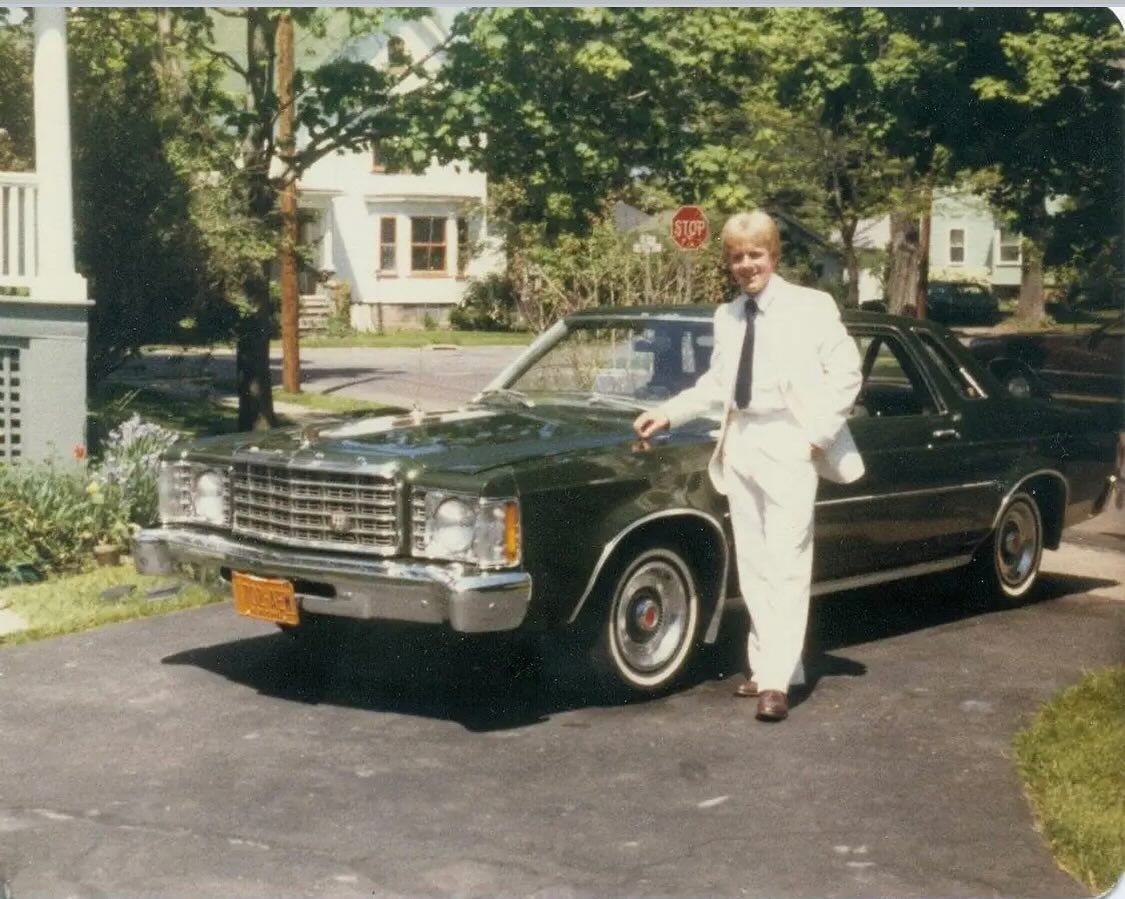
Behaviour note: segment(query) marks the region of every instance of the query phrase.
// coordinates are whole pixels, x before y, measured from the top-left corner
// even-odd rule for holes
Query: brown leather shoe
[[[759,720],[768,721],[781,721],[787,717],[789,709],[787,693],[777,690],[765,690],[760,693],[756,715]]]
[[[746,679],[735,687],[732,695],[743,698],[754,698],[759,696],[759,689],[757,683],[752,679]]]

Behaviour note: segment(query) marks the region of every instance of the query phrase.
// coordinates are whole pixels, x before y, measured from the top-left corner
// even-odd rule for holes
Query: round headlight
[[[462,554],[471,547],[474,533],[475,509],[466,502],[456,499],[446,499],[438,505],[433,514],[431,542],[432,549],[443,554]]]
[[[208,522],[219,524],[225,522],[224,477],[215,471],[204,471],[195,479],[193,494],[193,503],[196,515]]]

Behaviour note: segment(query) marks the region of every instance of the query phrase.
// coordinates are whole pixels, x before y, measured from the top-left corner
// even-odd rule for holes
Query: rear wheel
[[[684,672],[695,644],[700,614],[700,600],[696,574],[690,563],[671,547],[652,547],[637,553],[616,568],[617,576],[609,578],[610,593],[600,605],[601,615],[592,649],[592,663],[599,685],[613,696],[656,695],[670,688]]]
[[[1006,505],[990,538],[980,548],[971,565],[972,584],[987,598],[1000,605],[1013,606],[1025,600],[1037,581],[1042,557],[1044,540],[1042,517],[1034,498],[1025,492],[1015,493]]]

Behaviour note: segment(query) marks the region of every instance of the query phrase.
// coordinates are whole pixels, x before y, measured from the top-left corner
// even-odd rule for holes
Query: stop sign
[[[681,249],[690,250],[696,250],[703,246],[708,237],[709,231],[708,222],[702,210],[698,206],[690,205],[680,206],[674,214],[671,221],[671,238]]]

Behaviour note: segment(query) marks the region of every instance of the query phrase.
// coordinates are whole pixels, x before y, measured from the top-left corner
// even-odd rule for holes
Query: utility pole
[[[292,17],[286,12],[278,18],[276,37],[277,57],[277,91],[279,103],[278,150],[285,165],[280,197],[281,231],[279,258],[281,306],[282,358],[282,386],[287,393],[300,393],[299,327],[299,303],[296,250],[299,239],[298,225],[296,179],[290,166],[295,149],[295,101],[293,89],[294,67],[294,35]]]

